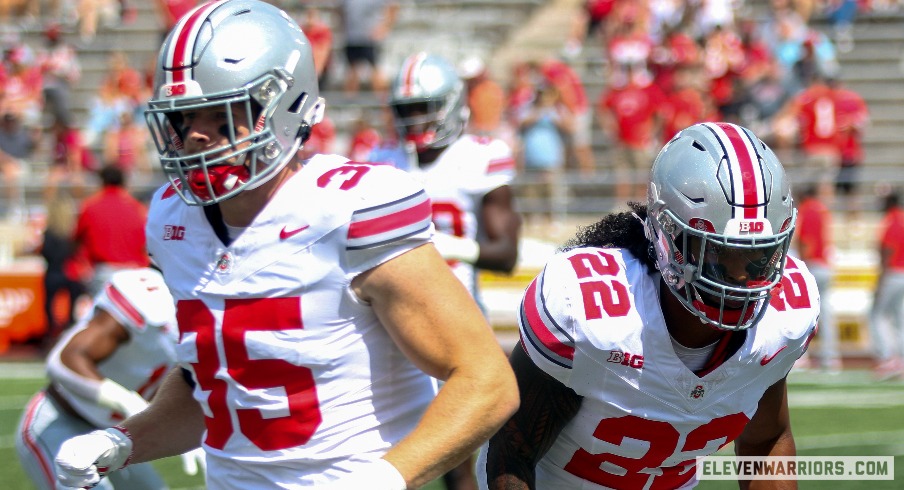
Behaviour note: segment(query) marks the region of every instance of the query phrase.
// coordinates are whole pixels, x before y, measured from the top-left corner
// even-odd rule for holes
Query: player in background
[[[509,185],[514,177],[515,163],[510,147],[498,138],[465,134],[469,114],[465,84],[449,61],[437,55],[422,52],[406,57],[390,87],[389,104],[398,139],[375,149],[368,158],[372,162],[387,162],[404,169],[423,185],[432,202],[432,218],[435,228],[434,243],[455,274],[482,307],[478,287],[478,268],[511,274],[516,264],[521,218],[514,210],[512,190]],[[461,490],[477,488],[472,463],[469,459],[443,477],[447,488]]]
[[[171,181],[152,197],[147,227],[148,250],[156,259],[176,303],[180,340],[176,352],[181,368],[168,373],[150,408],[114,427],[66,441],[56,461],[61,483],[75,487],[95,484],[104,475],[128,465],[172,455],[202,445],[207,455],[206,485],[209,490],[262,488],[385,489],[417,488],[442,475],[475,451],[518,407],[514,375],[479,308],[431,244],[430,201],[420,184],[392,166],[356,163],[337,155],[315,155],[304,161],[297,157],[313,126],[323,119],[325,102],[319,96],[309,41],[285,12],[257,0],[226,0],[205,3],[179,21],[161,48],[147,117],[164,171]],[[432,378],[446,381],[437,395]]]
[[[695,457],[708,455],[732,441],[738,456],[794,456],[795,450],[787,403],[786,376],[815,330],[820,301],[814,279],[802,261],[786,255],[796,219],[788,180],[776,155],[749,130],[728,123],[704,123],[687,127],[666,144],[653,163],[647,206],[632,202],[630,211],[612,214],[585,228],[554,257],[525,291],[520,316],[521,344],[510,354],[522,397],[519,410],[481,451],[476,471],[482,488],[582,489],[597,485],[607,488],[688,488],[695,485]],[[757,481],[785,489],[793,482]]]
[[[66,332],[49,354],[46,365],[50,383],[30,400],[20,421],[16,437],[16,446],[21,463],[34,485],[41,490],[58,489],[52,462],[64,440],[103,427],[107,427],[143,410],[159,386],[164,374],[175,365],[175,348],[177,336],[173,300],[159,272],[151,268],[121,270],[114,273],[95,298],[91,312]],[[165,483],[150,464],[136,464],[102,482],[97,488],[137,490],[165,488]],[[186,473],[196,474],[199,461],[203,466],[203,452],[197,450],[183,456]]]
[[[510,273],[516,266],[521,219],[514,209],[514,199],[510,184],[514,177],[515,163],[510,147],[500,139],[464,133],[468,118],[465,85],[450,62],[439,56],[422,52],[406,57],[392,83],[389,103],[398,138],[375,149],[368,159],[374,162],[387,162],[405,170],[423,185],[432,202],[432,219],[436,229],[434,242],[441,255],[447,260],[456,275],[479,302],[477,268]]]

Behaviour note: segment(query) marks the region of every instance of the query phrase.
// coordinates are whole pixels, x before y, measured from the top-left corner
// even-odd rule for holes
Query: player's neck
[[[438,148],[436,149],[429,149],[419,152],[418,153],[418,163],[421,167],[429,165],[435,162],[443,151],[446,149],[444,148]]]
[[[688,348],[700,348],[711,344],[721,338],[724,332],[703,324],[698,317],[686,309],[668,289],[666,285],[661,284],[660,302],[667,328],[673,339],[681,345]]]

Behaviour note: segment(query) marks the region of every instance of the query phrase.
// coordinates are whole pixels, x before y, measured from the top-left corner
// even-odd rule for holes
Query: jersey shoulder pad
[[[427,232],[431,223],[431,202],[422,185],[405,172],[388,165],[333,160],[315,162],[313,158],[310,163],[315,185],[325,194],[343,192],[342,201],[350,208],[351,214],[348,232],[348,249],[369,248]]]
[[[141,331],[148,327],[160,327],[173,323],[175,318],[175,308],[174,301],[160,273],[152,269],[131,269],[119,271],[113,274],[95,300],[95,305],[106,310],[122,324],[131,330]]]

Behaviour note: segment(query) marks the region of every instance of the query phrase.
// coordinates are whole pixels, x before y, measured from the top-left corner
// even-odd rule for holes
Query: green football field
[[[837,376],[812,373],[793,373],[790,377],[790,400],[796,441],[799,455],[810,456],[893,456],[895,480],[891,481],[800,481],[800,489],[904,489],[904,382],[873,382],[867,371],[847,371]],[[30,490],[34,488],[26,479],[19,465],[14,445],[14,434],[18,420],[27,401],[44,383],[41,367],[35,364],[8,364],[0,364],[0,474],[3,478],[2,488],[13,490]],[[168,458],[154,463],[173,490],[204,489],[203,480],[200,476],[190,477],[182,474],[180,458]],[[724,481],[703,481],[697,488],[706,490],[738,487],[736,483]],[[440,490],[444,487],[437,482],[425,487],[429,490]]]

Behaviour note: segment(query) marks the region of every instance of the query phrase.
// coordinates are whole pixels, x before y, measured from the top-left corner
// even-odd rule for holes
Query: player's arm
[[[487,484],[490,489],[504,489],[511,490],[535,488],[535,466],[547,452],[563,428],[575,415],[580,407],[582,397],[537,367],[519,344],[513,350],[509,360],[516,376],[521,399],[519,409],[495,435],[490,439],[486,457]]]
[[[401,474],[409,488],[417,488],[440,476],[463,461],[494,433],[517,408],[518,398],[515,378],[490,328],[476,304],[433,246],[419,246],[360,275],[351,284],[359,298],[370,303],[384,326],[404,354],[424,372],[446,382],[415,429],[384,456]]]
[[[48,359],[47,368],[49,377],[56,383],[84,398],[95,401],[99,405],[127,416],[137,413],[147,407],[147,402],[137,393],[102,375],[98,368],[100,363],[115,353],[118,348],[130,339],[129,331],[104,309],[96,308],[86,327],[72,336],[57,354],[52,354]]]
[[[203,411],[192,395],[192,388],[189,384],[182,369],[177,366],[170,370],[147,409],[123,422],[121,426],[126,428],[132,436],[133,442],[131,463],[140,463],[181,454],[199,447],[205,426]]]
[[[513,193],[509,185],[504,185],[492,190],[484,196],[481,209],[481,218],[486,238],[479,240],[479,254],[475,265],[479,268],[510,273],[516,266],[518,255],[518,246],[521,224],[521,218],[515,211]]]
[[[735,453],[739,456],[796,456],[796,449],[791,427],[787,398],[786,378],[784,378],[766,390],[759,403],[756,413],[735,442]],[[760,480],[741,480],[738,485],[743,489],[797,489],[796,481]]]

